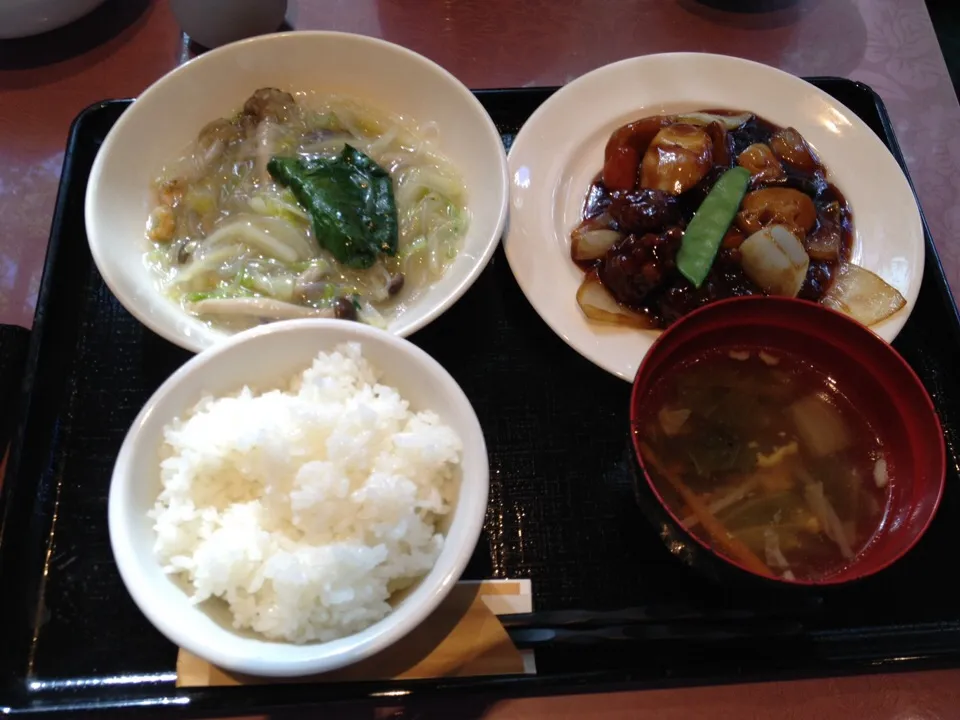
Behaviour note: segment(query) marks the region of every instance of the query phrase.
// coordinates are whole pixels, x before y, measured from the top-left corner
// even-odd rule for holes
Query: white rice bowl
[[[118,454],[111,481],[108,512],[111,546],[123,584],[147,619],[174,644],[224,670],[266,677],[294,677],[329,671],[362,660],[390,646],[429,617],[461,576],[480,538],[489,490],[489,467],[482,429],[470,402],[450,374],[425,352],[408,341],[369,326],[336,320],[296,320],[273,323],[239,334],[188,361],[159,387],[134,420]],[[336,355],[337,346],[360,342],[362,359],[349,346]],[[378,388],[371,366],[384,372]]]
[[[320,353],[310,368],[290,381],[287,389],[256,393],[246,386],[234,397],[204,397],[182,421],[179,417],[165,427],[161,467],[162,490],[151,515],[157,535],[155,551],[166,572],[187,578],[194,603],[221,597],[228,605],[236,628],[253,630],[271,639],[293,642],[326,641],[361,631],[390,613],[390,596],[425,575],[434,564],[444,544],[435,519],[448,513],[462,446],[455,432],[430,411],[412,412],[396,388],[378,384],[378,371],[363,357],[359,343],[343,344],[330,353]]]

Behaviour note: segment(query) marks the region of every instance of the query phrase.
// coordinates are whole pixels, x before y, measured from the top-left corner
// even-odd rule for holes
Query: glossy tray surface
[[[467,573],[469,577],[527,577],[533,579],[535,614],[505,621],[516,643],[536,650],[539,675],[531,677],[178,690],[174,687],[176,650],[139,613],[120,581],[109,549],[105,502],[113,460],[130,422],[156,387],[190,356],[138,324],[106,289],[92,262],[84,235],[83,200],[88,173],[99,144],[129,102],[112,100],[86,110],[71,132],[34,330],[0,329],[0,393],[4,414],[18,419],[0,502],[0,713],[147,709],[177,717],[246,714],[346,700],[436,697],[449,693],[528,694],[837,674],[882,669],[960,665],[960,586],[949,579],[953,529],[960,521],[960,483],[957,440],[960,406],[960,324],[928,233],[925,283],[910,320],[896,343],[935,399],[946,433],[950,470],[939,516],[922,542],[896,566],[863,583],[803,598],[759,595],[737,586],[718,587],[679,563],[668,553],[635,504],[625,456],[629,386],[584,360],[553,334],[525,301],[500,250],[471,290],[443,317],[411,338],[450,370],[474,404],[487,436],[492,476],[486,526]],[[900,156],[882,102],[868,87],[845,80],[819,77],[813,81],[853,110]],[[508,145],[524,120],[553,89],[478,91]]]

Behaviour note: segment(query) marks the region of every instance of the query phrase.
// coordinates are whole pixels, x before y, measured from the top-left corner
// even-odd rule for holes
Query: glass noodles
[[[458,171],[435,150],[435,127],[417,126],[344,98],[298,95],[264,87],[256,91],[233,117],[217,119],[205,126],[180,160],[164,169],[155,184],[157,204],[148,221],[148,263],[158,273],[160,286],[188,312],[230,332],[278,319],[305,317],[334,317],[356,320],[383,327],[444,273],[457,255],[469,223],[465,190]]]

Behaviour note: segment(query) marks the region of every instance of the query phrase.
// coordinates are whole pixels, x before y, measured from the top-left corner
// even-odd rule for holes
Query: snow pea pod
[[[677,268],[697,289],[701,286],[711,268],[724,235],[735,217],[750,181],[750,172],[740,166],[727,171],[719,178],[705,198],[691,220],[683,236],[677,258]]]

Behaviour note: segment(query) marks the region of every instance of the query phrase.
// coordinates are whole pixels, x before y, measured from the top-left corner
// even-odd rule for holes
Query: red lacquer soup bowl
[[[720,576],[729,571],[761,577],[779,585],[824,586],[850,582],[873,574],[896,562],[918,542],[936,514],[945,483],[946,456],[941,426],[933,404],[916,374],[897,352],[867,328],[848,317],[811,302],[794,299],[755,296],[730,299],[705,306],[683,318],[663,332],[644,359],[635,378],[631,400],[631,431],[633,448],[642,476],[637,480],[638,502],[656,512],[646,514],[660,526],[661,535],[678,556],[709,557],[708,565],[722,566]],[[799,577],[772,566],[770,552],[740,552],[726,540],[716,541],[723,526],[712,523],[713,513],[706,513],[714,529],[713,535],[704,521],[689,530],[691,503],[707,507],[679,478],[680,469],[668,469],[647,440],[665,387],[670,387],[671,375],[706,358],[741,357],[752,352],[759,358],[762,350],[766,358],[789,358],[795,367],[807,367],[837,392],[882,449],[883,463],[891,469],[888,477],[863,479],[883,486],[875,533],[823,572],[811,572]],[[726,532],[732,543],[739,543],[732,533]]]

